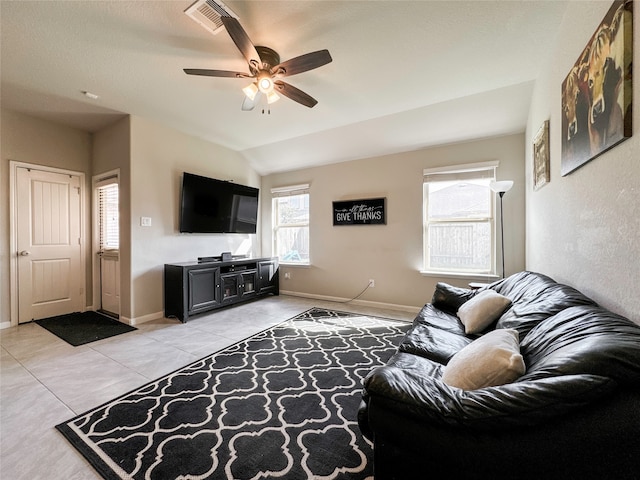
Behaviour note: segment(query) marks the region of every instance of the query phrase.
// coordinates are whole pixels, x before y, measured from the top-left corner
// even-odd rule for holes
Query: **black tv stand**
[[[253,259],[235,257],[229,261],[222,261],[217,257],[200,257],[197,262],[192,262],[164,265],[164,285],[165,317],[175,317],[185,323],[192,316],[227,306],[269,295],[279,295],[278,257]]]
[[[222,256],[210,256],[206,257],[198,257],[197,259],[199,263],[216,262],[221,262],[222,260]],[[233,255],[231,260],[235,260],[244,259],[248,258],[247,255]]]

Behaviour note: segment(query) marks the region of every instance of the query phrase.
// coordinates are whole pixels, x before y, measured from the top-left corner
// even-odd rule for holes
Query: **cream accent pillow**
[[[478,333],[482,331],[494,321],[499,318],[502,314],[511,304],[510,299],[490,289],[481,292],[463,304],[458,310],[457,315],[465,327],[466,334]]]
[[[473,390],[486,387],[506,384],[514,381],[525,373],[526,369],[524,361],[519,349],[519,336],[517,331],[513,329],[498,329],[488,333],[477,339],[454,355],[443,370],[442,381],[448,385],[466,390]]]

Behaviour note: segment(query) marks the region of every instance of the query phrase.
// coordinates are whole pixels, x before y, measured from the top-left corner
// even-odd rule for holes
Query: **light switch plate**
[[[151,217],[140,217],[140,225],[149,227],[152,225],[152,221]]]

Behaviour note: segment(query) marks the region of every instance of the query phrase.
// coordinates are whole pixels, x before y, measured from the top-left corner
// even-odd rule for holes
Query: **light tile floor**
[[[184,324],[174,319],[163,319],[137,325],[138,330],[78,347],[71,346],[35,323],[25,324],[0,331],[0,480],[14,480],[61,479],[68,480],[101,478],[75,449],[53,428],[58,424],[159,377],[316,306],[411,321],[415,313],[379,309],[286,296],[277,296],[228,308],[195,318]]]

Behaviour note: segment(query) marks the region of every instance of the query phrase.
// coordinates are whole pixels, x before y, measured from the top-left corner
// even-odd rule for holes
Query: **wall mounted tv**
[[[182,189],[181,194],[179,231],[185,233],[256,233],[259,189],[234,183],[201,176],[184,172],[182,180]]]

